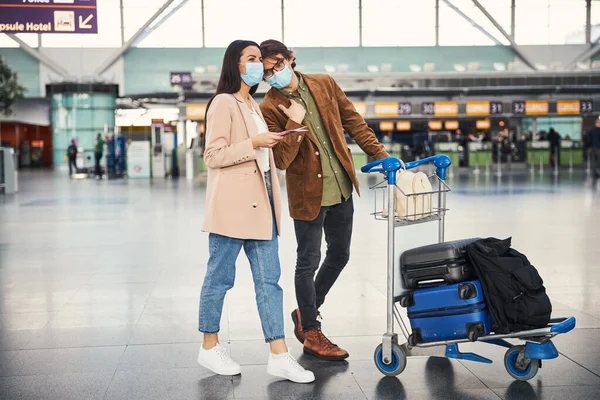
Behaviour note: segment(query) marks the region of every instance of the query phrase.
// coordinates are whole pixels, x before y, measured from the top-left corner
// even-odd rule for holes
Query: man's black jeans
[[[72,175],[74,170],[75,173],[77,173],[78,167],[77,169],[76,158],[75,156],[70,156],[68,157],[69,163],[69,174]]]
[[[305,331],[320,327],[320,323],[317,319],[317,311],[324,301],[327,294],[348,262],[352,231],[354,207],[352,197],[348,200],[333,206],[322,207],[318,217],[312,221],[306,221],[294,220],[297,243],[297,261],[295,273],[295,287],[297,300],[301,315],[302,324]],[[327,245],[326,257],[320,269],[322,235],[324,231]]]
[[[100,160],[101,162],[102,157],[102,153],[97,153],[96,151],[95,156],[95,175],[98,176],[102,176],[101,165]]]

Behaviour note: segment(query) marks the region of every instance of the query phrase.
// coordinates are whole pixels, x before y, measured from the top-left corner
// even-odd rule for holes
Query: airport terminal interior
[[[282,399],[420,399],[591,400],[600,399],[600,162],[600,0],[137,0],[0,0],[0,399],[158,399]],[[297,383],[268,373],[269,347],[263,338],[250,263],[242,252],[237,259],[234,287],[226,293],[219,335],[220,344],[241,369],[240,375],[218,375],[198,363],[203,334],[199,331],[200,295],[209,262],[209,235],[202,227],[212,205],[207,204],[208,180],[228,167],[210,167],[204,152],[211,133],[206,120],[207,104],[217,90],[226,47],[236,39],[281,41],[293,51],[295,74],[328,74],[351,102],[352,119],[364,121],[391,158],[382,161],[365,154],[343,112],[339,114],[344,153],[356,175],[361,192],[353,191],[354,212],[350,258],[319,310],[323,334],[350,354],[344,361],[329,361],[306,353],[296,334],[290,313],[298,307],[295,281],[298,243],[289,205],[293,201],[285,170],[277,169],[272,184],[281,188],[282,218],[279,241],[285,339],[291,355],[316,378],[312,383]],[[494,282],[517,281],[520,293],[502,306],[543,296],[539,286],[524,286],[517,271],[487,279],[472,254],[474,246],[443,268],[472,263],[478,277],[454,281],[424,280],[424,287],[410,287],[407,254],[417,247],[470,238],[511,238],[511,248],[525,255],[540,275],[553,310],[542,324],[501,331],[495,317]],[[411,171],[424,173],[426,191],[400,186]],[[253,97],[259,104],[271,88],[266,72]],[[335,98],[318,112],[332,118]],[[389,197],[393,176],[398,176],[398,189]],[[458,306],[443,297],[452,289]],[[393,216],[387,208],[392,197],[396,205]],[[333,136],[334,122],[322,124]],[[385,175],[376,170],[381,165],[391,168]],[[471,287],[483,298],[469,298]]]

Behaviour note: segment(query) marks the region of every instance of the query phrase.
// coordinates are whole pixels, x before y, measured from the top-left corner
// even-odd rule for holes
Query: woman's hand
[[[253,137],[252,138],[253,149],[260,148],[271,148],[273,147],[282,140],[284,136],[278,133],[265,132]]]

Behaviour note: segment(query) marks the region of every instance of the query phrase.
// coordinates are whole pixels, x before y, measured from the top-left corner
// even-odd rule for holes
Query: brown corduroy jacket
[[[384,158],[389,156],[370,128],[331,76],[324,75],[302,75],[303,80],[314,98],[337,156],[359,194],[359,186],[350,150],[347,146],[344,131],[370,156],[376,159]],[[321,208],[323,189],[321,161],[315,137],[311,132],[289,134],[272,149],[277,169],[286,170],[287,189],[290,215],[293,219],[310,221],[317,217]],[[270,131],[279,132],[300,127],[301,125],[289,119],[278,106],[282,104],[286,107],[291,106],[291,101],[277,89],[271,88],[259,106]]]

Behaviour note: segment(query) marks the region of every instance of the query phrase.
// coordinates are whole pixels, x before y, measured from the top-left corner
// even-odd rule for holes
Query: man
[[[548,135],[548,140],[550,144],[550,162],[553,169],[560,165],[560,147],[561,137],[558,131],[557,132],[554,128],[550,128]]]
[[[591,143],[590,153],[592,164],[592,176],[596,181],[600,176],[600,117],[595,121],[595,125],[588,133],[589,139],[590,145]]]
[[[100,162],[102,158],[105,142],[102,137],[100,133],[98,133],[96,138],[95,153],[95,173],[96,179],[100,179],[102,175]]]
[[[375,159],[386,158],[388,154],[350,101],[332,78],[326,75],[306,75],[294,72],[295,63],[293,54],[283,43],[269,39],[261,44],[266,80],[272,87],[261,104],[261,109],[270,131],[275,132],[300,128],[306,125],[307,131],[290,133],[273,148],[276,167],[286,171],[290,215],[294,220],[297,243],[297,260],[295,276],[295,285],[298,308],[292,312],[296,336],[304,345],[304,352],[325,360],[342,360],[348,357],[348,353],[327,339],[321,331],[321,326],[317,318],[319,308],[323,303],[327,294],[348,262],[354,209],[352,197],[353,185],[358,190],[358,183],[350,151],[347,146],[344,131],[348,133],[367,154]],[[325,260],[319,270],[323,230],[327,244]]]
[[[75,139],[71,139],[71,145],[69,146],[67,150],[67,154],[69,165],[69,175],[72,176],[73,174],[73,168],[75,169],[74,173],[77,173],[78,167],[77,169],[76,159],[78,151]]]

